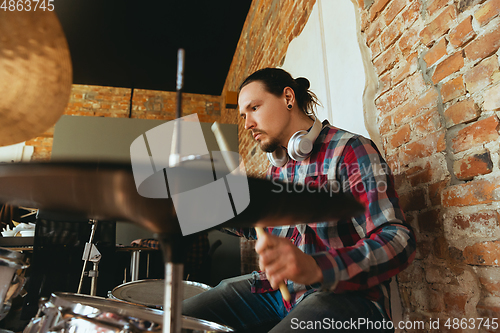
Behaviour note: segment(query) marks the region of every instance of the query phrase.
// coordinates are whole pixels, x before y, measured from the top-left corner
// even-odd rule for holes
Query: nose
[[[256,124],[255,123],[255,122],[250,115],[247,115],[245,119],[245,129],[249,130],[250,129],[254,128]]]

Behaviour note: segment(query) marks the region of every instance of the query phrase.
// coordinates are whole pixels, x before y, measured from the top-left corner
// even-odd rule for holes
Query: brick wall
[[[377,124],[383,140],[383,153],[394,172],[401,201],[409,223],[414,227],[418,238],[417,256],[414,264],[398,276],[406,319],[419,319],[429,323],[429,318],[500,317],[500,196],[499,141],[500,79],[499,67],[500,25],[500,0],[354,0],[360,15],[361,42],[367,44],[377,76],[376,113]],[[315,1],[254,0],[226,82],[225,90],[235,91],[243,78],[258,68],[280,65],[290,40],[299,34],[306,22]],[[249,168],[257,175],[263,175],[268,163],[248,134],[244,132],[240,121],[240,150]],[[249,269],[256,260],[248,254],[254,249],[242,242],[243,269]],[[222,119],[226,122],[237,122],[237,109],[222,109]]]
[[[500,84],[498,53],[500,42],[500,1],[396,0],[365,1],[361,0],[356,3],[361,16],[362,37],[371,50],[372,61],[378,76],[379,88],[375,100],[378,123],[386,157],[396,175],[397,187],[408,220],[417,232],[418,242],[417,258],[411,267],[398,276],[406,313],[409,317],[426,320],[430,317],[443,318],[500,317],[500,246],[499,205],[500,201],[499,136]]]
[[[64,115],[83,116],[129,118],[170,120],[175,119],[176,101],[176,92],[172,92],[137,89],[122,88],[81,85],[73,85],[69,102],[65,110]],[[183,115],[197,113],[201,122],[209,122],[220,121],[221,109],[221,97],[217,96],[183,93],[182,98]],[[25,143],[34,147],[33,161],[39,161],[50,160],[53,138],[54,127],[38,137]],[[131,98],[132,96],[132,108],[130,108]]]

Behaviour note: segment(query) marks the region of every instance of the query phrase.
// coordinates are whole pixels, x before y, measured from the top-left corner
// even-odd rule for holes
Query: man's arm
[[[348,235],[342,235],[346,243],[352,243],[348,246],[332,248],[328,251],[316,253],[313,257],[323,273],[323,282],[321,287],[325,289],[333,289],[338,292],[349,290],[358,290],[372,287],[394,276],[407,267],[415,258],[416,241],[412,228],[405,224],[405,220],[394,186],[394,181],[389,168],[373,144],[364,138],[351,140],[344,150],[343,155],[339,162],[337,175],[344,192],[353,194],[356,199],[365,204],[367,208],[364,215],[352,219],[355,231]]]

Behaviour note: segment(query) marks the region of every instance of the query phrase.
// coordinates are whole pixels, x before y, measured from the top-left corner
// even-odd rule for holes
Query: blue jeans
[[[183,302],[183,315],[206,320],[232,327],[238,332],[270,332],[274,333],[289,332],[393,332],[392,326],[372,302],[355,293],[336,294],[329,292],[316,292],[309,295],[298,304],[289,312],[285,308],[279,291],[260,294],[251,294],[252,274],[242,276],[225,280],[213,289],[200,294]]]

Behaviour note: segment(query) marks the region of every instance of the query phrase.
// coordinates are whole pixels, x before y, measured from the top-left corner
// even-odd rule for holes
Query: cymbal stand
[[[183,276],[183,264],[180,257],[180,244],[182,237],[175,235],[162,234],[159,239],[165,266],[165,276],[164,299],[163,312],[164,310],[163,327],[163,333],[180,333],[182,326],[182,304],[183,286],[182,282]]]
[[[163,324],[163,333],[180,333],[182,326],[181,320],[183,287],[182,283],[183,271],[183,264],[179,257],[180,255],[179,243],[182,237],[165,234],[159,236],[159,239],[165,265],[165,273],[164,304],[163,309],[164,313]],[[184,62],[184,50],[179,48],[178,52],[177,75],[176,86],[177,94],[176,117],[178,120],[182,115],[182,95]],[[179,165],[181,159],[180,152],[181,143],[180,140],[181,137],[179,121],[176,121],[174,130],[170,156],[169,157],[169,166],[174,167]],[[170,193],[176,193],[175,189]]]
[[[96,296],[97,286],[98,269],[98,265],[102,256],[93,242],[93,241],[97,227],[98,221],[90,218],[89,222],[91,225],[91,233],[89,241],[85,245],[83,254],[82,259],[84,262],[81,275],[77,292],[80,295],[84,277],[86,272],[86,267],[89,260],[93,263],[93,268],[88,273],[88,275],[91,279],[91,285],[90,296]]]

